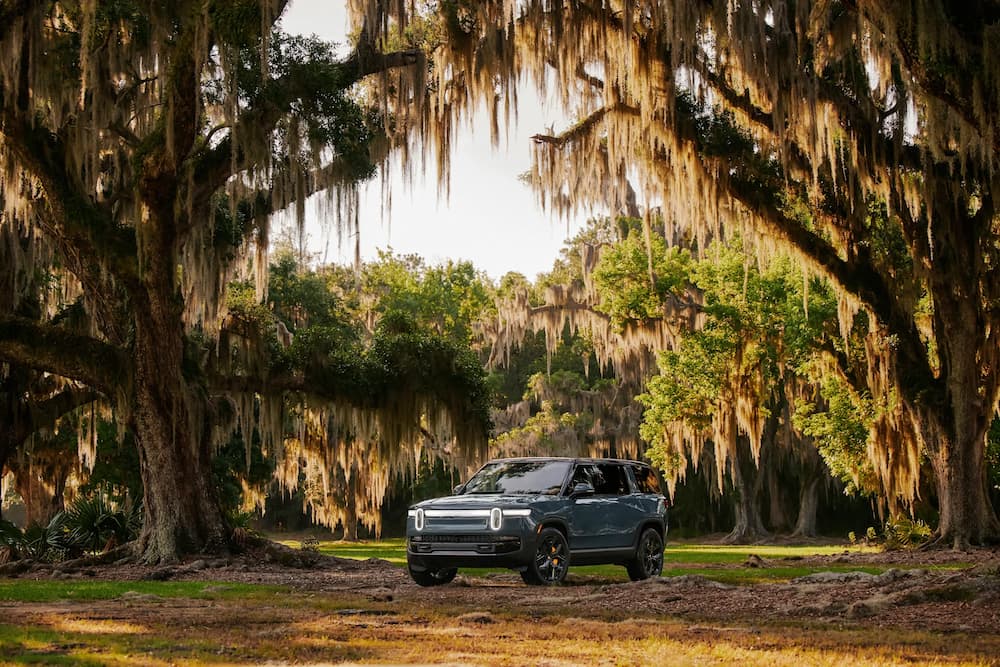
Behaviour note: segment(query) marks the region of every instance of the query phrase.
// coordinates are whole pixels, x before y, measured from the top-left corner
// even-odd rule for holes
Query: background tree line
[[[266,305],[257,305],[252,279],[231,285],[228,307],[234,319],[256,322],[255,330],[280,332],[271,343],[299,365],[333,352],[359,356],[389,330],[425,340],[442,339],[465,350],[471,363],[484,366],[494,429],[487,456],[527,455],[648,457],[662,470],[674,501],[672,527],[683,536],[724,531],[730,541],[755,541],[772,535],[862,534],[869,527],[912,516],[934,523],[933,484],[925,477],[926,499],[902,512],[886,498],[874,475],[867,445],[874,400],[831,369],[825,359],[833,348],[849,356],[860,335],[841,337],[830,287],[784,258],[761,267],[738,240],[712,242],[705,250],[669,248],[659,236],[647,247],[640,219],[596,219],[565,246],[551,270],[531,281],[516,273],[495,282],[467,261],[428,266],[420,257],[385,252],[360,267],[314,266],[296,254],[290,237],[272,253]],[[231,522],[274,529],[303,529],[321,523],[346,538],[398,531],[409,502],[447,491],[468,472],[442,462],[448,458],[420,450],[415,469],[372,470],[357,453],[323,459],[311,455],[289,423],[282,437],[295,463],[275,463],[254,425],[228,439],[213,459],[214,479]],[[129,507],[143,496],[135,450],[114,424],[114,415],[83,412],[83,429],[64,429],[49,436],[37,432],[9,465],[14,491],[24,500],[26,519],[44,526],[66,506],[66,498],[100,497],[114,507]],[[512,295],[527,295],[530,319],[546,319],[546,292],[584,291],[592,281],[594,300],[577,305],[599,316],[600,330],[559,326],[555,345],[547,344],[545,325],[524,335],[501,361],[494,332]],[[665,319],[671,301],[683,294],[698,294],[698,322],[689,330],[678,331],[668,347],[637,350],[625,363],[643,367],[643,353],[657,361],[643,370],[600,364],[593,339]],[[94,459],[81,463],[77,449],[80,432],[96,441]],[[1000,473],[991,459],[990,477],[996,495]],[[990,439],[990,456],[996,458],[1000,439]],[[589,269],[583,259],[597,252]]]

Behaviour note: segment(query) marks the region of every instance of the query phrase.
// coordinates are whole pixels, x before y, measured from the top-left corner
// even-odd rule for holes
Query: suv
[[[531,585],[558,584],[564,580],[570,564],[624,564],[632,581],[659,575],[663,565],[664,536],[667,530],[666,503],[656,474],[647,463],[614,459],[518,458],[489,461],[466,483],[455,488],[454,495],[420,502],[409,509],[407,521],[407,560],[410,575],[418,585],[431,586],[451,582],[459,567],[507,567],[519,571],[524,581]]]

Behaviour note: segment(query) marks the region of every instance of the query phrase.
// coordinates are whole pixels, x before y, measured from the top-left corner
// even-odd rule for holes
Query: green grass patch
[[[94,581],[0,580],[0,601],[23,602],[48,602],[62,600],[105,600],[118,598],[128,593],[134,593],[165,598],[220,599],[240,598],[255,599],[274,596],[289,591],[287,587],[280,586],[217,582]]]
[[[664,576],[700,575],[715,581],[737,585],[782,582],[822,571],[846,572],[861,571],[878,575],[894,566],[886,565],[861,566],[848,564],[827,564],[820,566],[801,566],[794,563],[799,560],[816,556],[833,556],[847,552],[853,554],[878,552],[878,548],[855,545],[727,545],[684,543],[669,543],[665,549]],[[317,545],[319,552],[327,555],[364,560],[374,558],[385,560],[399,567],[406,565],[405,538],[391,538],[380,541],[351,542],[319,541]],[[623,567],[610,565],[572,567],[569,574],[573,578],[598,578],[616,581],[627,581],[627,575]],[[460,571],[464,576],[481,577],[496,573],[506,573],[510,570],[489,568],[464,568]],[[766,560],[768,567],[740,567],[752,554]],[[964,564],[950,564],[942,566],[928,566],[928,569],[958,569],[968,566]],[[294,548],[300,548],[302,544],[299,540],[283,540],[282,544]]]

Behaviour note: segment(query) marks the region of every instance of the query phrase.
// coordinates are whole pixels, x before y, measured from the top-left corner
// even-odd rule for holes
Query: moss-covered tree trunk
[[[208,438],[207,403],[203,393],[184,378],[181,371],[183,347],[179,317],[157,325],[158,318],[148,312],[136,320],[135,383],[132,410],[132,424],[138,449],[144,492],[144,523],[138,545],[138,553],[143,560],[150,562],[173,561],[183,552],[217,552],[227,549],[227,531],[211,476],[211,444]]]
[[[730,460],[730,476],[733,486],[733,497],[735,520],[735,525],[725,539],[726,544],[745,544],[757,542],[769,535],[763,524],[761,506],[762,477],[751,455],[747,437],[739,436],[734,456]]]
[[[933,330],[936,343],[936,377],[904,379],[902,385],[912,405],[934,472],[940,515],[936,538],[957,548],[1000,541],[1000,523],[988,497],[985,454],[987,434],[997,407],[999,345],[987,322],[997,292],[989,261],[981,250],[987,239],[994,238],[995,210],[991,197],[983,196],[976,211],[956,190],[955,179],[941,174],[934,184],[936,207],[930,219],[933,245],[923,250],[932,267],[927,279],[933,302]],[[935,367],[933,358],[927,366]]]

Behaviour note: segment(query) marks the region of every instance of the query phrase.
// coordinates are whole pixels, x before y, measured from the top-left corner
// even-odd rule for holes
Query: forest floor
[[[755,664],[1000,664],[1000,550],[871,552],[857,551],[782,559],[762,558],[749,546],[744,562],[717,564],[720,575],[732,570],[764,570],[792,565],[811,573],[784,581],[733,585],[699,574],[677,574],[632,584],[594,575],[572,575],[563,587],[526,587],[515,572],[459,577],[450,585],[427,589],[413,585],[404,569],[380,559],[351,560],[273,544],[241,555],[154,567],[125,562],[102,565],[83,562],[0,569],[0,664],[477,664],[538,665]]]

